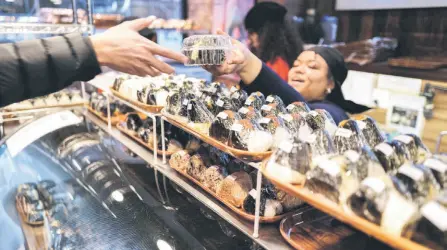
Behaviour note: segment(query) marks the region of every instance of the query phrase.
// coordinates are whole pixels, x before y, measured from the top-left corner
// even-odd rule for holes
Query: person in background
[[[286,8],[279,4],[271,2],[262,2],[254,6],[248,13],[245,18],[244,23],[249,35],[249,46],[252,52],[285,81],[287,81],[288,75],[288,71],[297,57],[303,49],[303,44],[298,34],[290,27],[290,23],[285,20],[285,16],[287,12]]]
[[[240,86],[249,93],[259,91],[266,95],[279,95],[286,105],[296,101],[306,102],[311,109],[323,109],[329,112],[337,124],[343,120],[348,119],[347,112],[352,113],[359,113],[367,110],[368,108],[354,103],[350,101],[345,100],[341,91],[341,86],[347,75],[347,69],[342,56],[337,50],[329,47],[318,47],[301,53],[289,74],[289,83],[285,81],[274,72],[248,49],[241,43],[233,39],[232,41],[234,46],[233,55],[225,64],[217,66],[209,66],[203,67],[214,75],[235,73],[239,75],[241,79]],[[219,34],[224,35],[223,31],[218,31]]]
[[[84,38],[80,33],[73,33],[62,36],[12,43],[0,44],[0,107],[13,103],[58,91],[70,85],[75,81],[88,81],[101,72],[100,66],[105,66],[121,72],[142,76],[154,76],[162,73],[175,73],[173,67],[157,59],[155,55],[166,57],[181,62],[185,62],[187,58],[180,53],[166,49],[140,35],[138,31],[148,27],[156,18],[152,16],[125,22],[109,29],[103,33]]]

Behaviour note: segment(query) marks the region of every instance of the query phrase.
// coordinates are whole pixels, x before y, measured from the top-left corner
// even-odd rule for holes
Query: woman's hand
[[[216,65],[204,66],[204,70],[205,69],[214,75],[217,76],[236,73],[240,76],[242,81],[246,84],[250,84],[258,75],[261,70],[262,66],[262,61],[258,58],[244,45],[236,39],[231,39],[233,47],[230,55],[228,59],[221,65]],[[227,34],[220,30],[218,30],[216,34],[229,36]]]
[[[150,75],[153,76],[160,74],[160,72],[167,73],[174,73],[174,68],[156,58],[155,55],[159,55],[168,58],[181,62],[185,62],[187,58],[180,53],[169,50],[147,39],[139,34],[138,31],[149,26],[157,17],[153,17],[143,18],[125,22],[109,29],[103,33],[89,37],[94,48],[99,64],[103,66],[107,66],[115,70],[131,74],[142,76]]]

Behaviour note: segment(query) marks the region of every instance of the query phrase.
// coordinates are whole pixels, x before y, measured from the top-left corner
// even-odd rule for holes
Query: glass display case
[[[224,220],[177,185],[169,181],[140,158],[131,153],[123,144],[105,132],[93,121],[79,110],[71,111],[66,110],[37,117],[0,141],[0,241],[1,249],[173,249],[257,249],[252,240],[238,231]]]

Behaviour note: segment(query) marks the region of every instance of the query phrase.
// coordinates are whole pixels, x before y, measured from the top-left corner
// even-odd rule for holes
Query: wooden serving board
[[[388,60],[388,65],[395,67],[407,68],[416,69],[429,70],[433,70],[438,69],[443,67],[447,67],[447,60],[441,58],[431,57],[423,57],[419,58],[411,57],[404,57],[400,58],[393,58]]]
[[[328,199],[323,195],[314,193],[303,187],[303,185],[294,185],[287,183],[285,183],[271,175],[265,170],[267,161],[264,161],[261,167],[261,170],[264,176],[274,184],[277,188],[301,199],[310,205],[334,217],[342,222],[347,224],[365,233],[378,239],[395,248],[400,249],[423,250],[428,250],[429,248],[423,246],[406,238],[389,234],[379,226],[363,218],[356,215],[352,212],[343,210],[342,207]]]
[[[312,215],[306,216],[306,214],[314,212],[312,211],[285,217],[280,224],[280,232],[282,236],[290,245],[299,250],[311,249],[315,250],[334,249],[367,249],[366,245],[370,244],[368,236],[340,222],[335,220],[331,217],[326,215],[319,218],[304,218],[300,216],[309,217],[313,217]],[[314,211],[316,212],[323,213],[319,211]],[[373,249],[369,246],[368,248]]]
[[[245,212],[242,208],[238,208],[228,202],[225,201],[218,197],[217,194],[208,188],[200,182],[181,170],[171,167],[174,169],[180,174],[198,186],[218,200],[229,208],[239,216],[246,220],[253,221],[254,223],[255,219],[255,215],[250,214]],[[277,216],[269,217],[260,216],[260,223],[274,223],[278,222],[285,217],[290,215],[294,213],[295,212],[290,212]]]
[[[143,140],[136,136],[130,133],[129,133],[128,129],[124,128],[119,122],[116,126],[118,130],[141,144],[142,145],[148,149],[153,152],[154,150],[153,144],[150,144],[143,141]],[[167,151],[166,154],[166,156],[170,156],[176,152],[172,151]],[[162,153],[162,150],[157,149],[157,152]],[[168,146],[166,145],[165,145],[166,147]],[[157,136],[159,136],[158,134]]]
[[[95,110],[90,106],[87,106],[87,107],[89,111],[90,112],[94,114],[103,121],[107,123],[108,122],[108,118],[104,116],[99,112]],[[111,117],[111,125],[115,126],[117,124],[124,119],[122,118],[126,116],[127,115],[119,113],[121,114],[114,116]]]
[[[160,106],[152,105],[145,104],[138,101],[133,100],[123,95],[117,91],[110,87],[110,91],[111,91],[113,95],[130,103],[148,112],[156,114],[160,113],[164,106]]]
[[[265,159],[269,158],[273,151],[261,152],[251,152],[243,150],[236,149],[229,146],[213,138],[194,129],[187,124],[183,122],[179,121],[173,116],[162,110],[163,117],[164,116],[168,122],[175,126],[176,126],[193,135],[199,139],[217,148],[222,151],[227,153],[239,159],[247,161],[261,161]]]
[[[43,224],[39,225],[31,225],[26,222],[26,216],[19,202],[16,199],[16,207],[20,220],[22,230],[25,238],[26,244],[26,249],[33,250],[50,249],[51,241],[50,236],[48,230],[49,226],[48,224],[48,220],[45,219]]]

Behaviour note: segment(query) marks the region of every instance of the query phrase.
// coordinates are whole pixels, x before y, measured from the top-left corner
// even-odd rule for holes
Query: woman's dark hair
[[[274,61],[278,57],[284,58],[290,66],[292,66],[297,57],[303,50],[303,44],[298,34],[291,28],[291,24],[285,20],[285,18],[287,11],[285,7],[279,4],[272,2],[261,2],[263,3],[256,4],[247,14],[244,21],[245,27],[249,33],[254,32],[258,34],[260,47],[253,52],[264,62]]]
[[[281,57],[286,60],[290,67],[292,66],[294,61],[296,60],[298,56],[303,50],[303,44],[298,34],[291,29],[289,25],[285,22],[281,23],[277,23],[267,22],[263,26],[258,32],[259,40],[259,48],[254,51],[254,52],[262,61],[266,62],[270,62],[274,61],[277,57]]]

